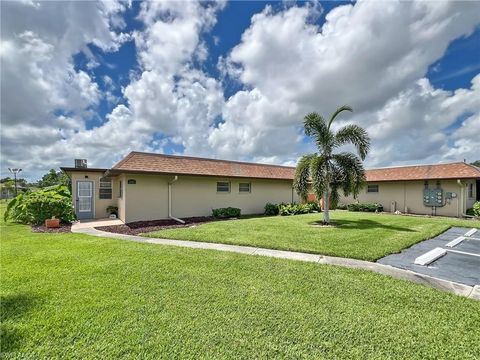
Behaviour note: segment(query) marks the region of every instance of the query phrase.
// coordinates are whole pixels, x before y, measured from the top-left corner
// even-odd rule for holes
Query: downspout
[[[183,224],[185,224],[185,221],[182,220],[173,216],[172,215],[171,210],[172,196],[171,192],[172,184],[178,180],[178,176],[176,175],[168,184],[168,217],[171,219]]]
[[[466,208],[466,198],[464,202],[464,197],[465,187],[461,180],[459,179],[457,179],[457,184],[459,185],[460,189],[460,198],[458,202],[457,213],[459,218],[461,214],[462,217],[473,218],[475,217],[468,215],[464,213],[464,209]],[[460,207],[460,202],[461,204],[461,210]]]

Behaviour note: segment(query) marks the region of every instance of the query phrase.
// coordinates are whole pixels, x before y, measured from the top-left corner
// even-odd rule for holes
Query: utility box
[[[442,189],[440,188],[436,188],[438,189],[424,189],[423,194],[423,200],[424,206],[431,207],[443,207],[444,205],[444,193]]]
[[[454,192],[446,192],[446,199],[455,199],[457,196],[458,195]]]

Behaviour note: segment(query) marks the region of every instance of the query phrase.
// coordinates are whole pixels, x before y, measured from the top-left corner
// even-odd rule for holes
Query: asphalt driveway
[[[379,263],[413,271],[431,276],[472,286],[480,285],[480,230],[476,231],[470,228],[464,228],[454,227],[434,238],[422,242],[402,251],[401,253],[390,255],[378,260]],[[425,266],[419,264],[415,261],[420,262],[426,262]]]

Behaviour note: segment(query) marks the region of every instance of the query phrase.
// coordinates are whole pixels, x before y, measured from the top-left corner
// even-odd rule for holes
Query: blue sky
[[[367,128],[374,144],[366,163],[368,167],[476,159],[480,136],[478,91],[480,84],[480,3],[392,2],[238,2],[221,3],[193,2],[132,3],[112,2],[107,4],[69,2],[29,4],[2,3],[2,93],[8,93],[2,100],[2,172],[9,166],[24,166],[33,178],[47,168],[71,164],[73,157],[85,157],[94,166],[110,166],[132,149],[276,163],[292,164],[304,153],[313,150],[313,145],[301,133],[302,117],[310,110],[326,115],[345,102],[353,106],[355,113],[342,119],[340,123],[355,122]],[[16,105],[20,98],[32,106],[23,109]]]
[[[213,77],[220,77],[217,63],[220,56],[227,56],[233,47],[240,42],[242,34],[250,25],[252,16],[260,12],[268,5],[278,9],[284,8],[284,4],[280,2],[264,1],[234,1],[227,4],[213,29],[203,36],[209,47],[208,60],[200,66]],[[430,65],[425,75],[435,87],[447,90],[452,90],[469,87],[472,77],[480,72],[480,25],[471,35],[458,38],[451,43],[442,57]],[[119,97],[119,102],[126,101],[122,96],[121,88],[128,85],[129,81],[128,75],[130,71],[139,71],[139,65],[137,61],[134,41],[128,41],[120,47],[119,51],[106,53],[92,44],[89,48],[101,64],[91,70],[87,69],[88,57],[82,52],[75,55],[74,60],[76,68],[89,72],[98,79],[102,79],[105,75],[110,77],[116,85],[114,95]],[[133,2],[132,7],[125,13],[126,31],[142,30],[143,24],[136,19],[139,11],[140,2]],[[98,117],[92,118],[87,127],[90,128],[98,125],[105,121],[105,117],[117,104],[103,100],[96,110]],[[322,2],[323,12],[315,22],[321,26],[325,20],[325,15],[334,7],[352,2],[346,1],[335,2],[334,1]],[[241,84],[231,80],[225,84],[224,93],[228,98],[241,88]],[[453,124],[454,128],[460,126],[465,115]],[[169,153],[176,152],[175,147],[168,147],[164,150]],[[101,80],[99,84],[104,91],[109,90]],[[297,2],[301,5],[308,2]],[[450,127],[447,131],[453,131]]]

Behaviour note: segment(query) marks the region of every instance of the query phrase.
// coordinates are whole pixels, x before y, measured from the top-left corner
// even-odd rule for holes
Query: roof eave
[[[83,168],[65,167],[60,167],[61,170],[65,172],[105,172],[109,169],[97,168]]]
[[[206,174],[186,173],[172,172],[148,171],[144,170],[137,170],[115,169],[109,169],[105,175],[108,176],[117,176],[124,173],[127,174],[133,174],[156,175],[160,175],[183,176],[204,177],[217,178],[231,178],[248,179],[271,180],[287,180],[292,181],[294,177],[272,177],[238,176],[233,176],[218,174],[214,175]]]

